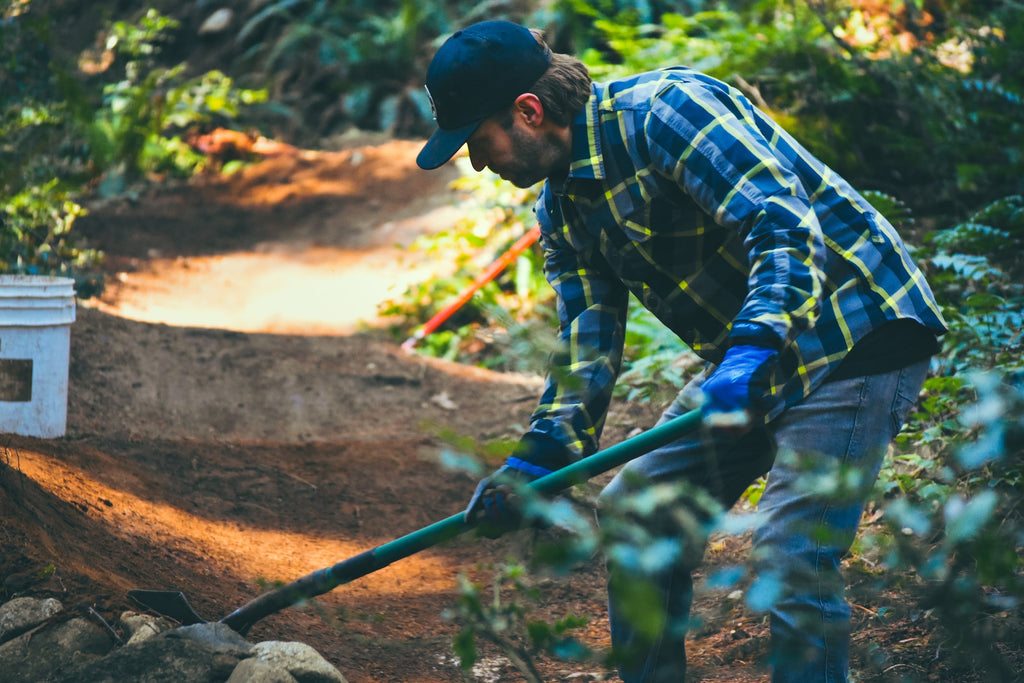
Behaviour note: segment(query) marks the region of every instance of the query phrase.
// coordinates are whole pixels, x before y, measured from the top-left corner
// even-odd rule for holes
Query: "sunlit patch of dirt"
[[[298,150],[278,153],[225,178],[213,178],[196,186],[165,187],[138,201],[102,204],[80,222],[83,233],[95,247],[107,252],[114,272],[105,291],[91,304],[108,313],[137,320],[178,325],[288,334],[350,334],[367,325],[381,324],[377,305],[401,295],[409,286],[452,271],[452,261],[443,254],[412,260],[406,248],[418,237],[451,228],[460,217],[460,196],[450,188],[453,168],[427,174],[415,166],[416,143],[395,141],[384,145],[329,152]]]
[[[378,315],[381,302],[398,299],[408,287],[451,272],[451,261],[409,262],[406,252],[398,245],[379,245],[356,250],[317,246],[299,250],[268,243],[256,251],[218,255],[151,259],[139,270],[118,272],[103,294],[93,303],[99,310],[140,321],[189,326],[231,329],[238,331],[325,335],[349,334],[387,321]],[[456,215],[454,210],[439,209],[424,217],[395,226],[395,231],[406,230],[411,222],[424,232],[444,228]],[[382,237],[393,231],[383,229]]]

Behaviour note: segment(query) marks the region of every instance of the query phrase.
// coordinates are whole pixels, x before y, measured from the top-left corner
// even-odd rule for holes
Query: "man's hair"
[[[559,126],[569,126],[577,114],[583,109],[591,94],[591,78],[585,65],[573,55],[552,52],[550,64],[547,69],[528,90],[540,100],[546,117]],[[506,129],[513,125],[513,107],[498,113],[497,120],[499,125]],[[546,47],[541,32],[535,29],[530,29],[539,44]]]
[[[550,65],[541,77],[531,86],[530,91],[537,96],[544,108],[545,115],[559,126],[568,126],[584,107],[591,94],[591,78],[585,65],[574,56],[553,52]]]
[[[578,59],[571,55],[552,52],[551,63],[542,76],[531,86],[530,91],[537,96],[544,108],[546,116],[559,126],[567,126],[584,107],[591,94],[591,78],[585,65]],[[542,32],[536,29],[531,29],[531,33],[541,46],[546,47]]]
[[[591,94],[591,78],[585,65],[574,56],[552,52],[550,65],[537,81],[527,90],[538,97],[543,107],[546,117],[559,126],[568,126],[585,105]],[[498,119],[499,124],[506,129],[512,125],[513,115],[511,108],[501,113]],[[540,46],[547,47],[540,30],[530,29]]]

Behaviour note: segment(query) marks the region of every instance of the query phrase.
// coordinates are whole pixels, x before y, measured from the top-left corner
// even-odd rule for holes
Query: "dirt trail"
[[[352,334],[362,324],[375,322],[377,303],[401,294],[408,286],[449,269],[441,258],[413,263],[403,249],[417,237],[450,227],[460,216],[455,193],[447,186],[454,177],[452,169],[428,175],[414,166],[415,144],[394,141],[386,145],[335,152],[292,151],[274,156],[228,179],[156,192],[137,203],[113,205],[86,219],[86,230],[110,254],[113,266],[122,268],[98,303],[100,310],[131,319],[175,325],[287,334]]]

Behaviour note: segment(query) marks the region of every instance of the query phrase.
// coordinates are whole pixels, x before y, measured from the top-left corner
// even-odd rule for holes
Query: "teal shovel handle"
[[[328,567],[316,571],[260,596],[220,620],[239,633],[246,633],[251,626],[263,618],[309,598],[328,592],[334,588],[374,572],[399,560],[455,537],[473,528],[476,524],[466,520],[463,512],[455,515]],[[534,481],[528,485],[540,494],[553,494],[612,469],[695,430],[700,424],[700,410],[694,410],[657,426]]]

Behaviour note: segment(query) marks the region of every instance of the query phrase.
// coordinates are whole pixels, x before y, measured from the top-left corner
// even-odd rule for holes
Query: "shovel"
[[[281,610],[372,573],[402,559],[454,537],[475,527],[475,522],[466,520],[462,512],[323,569],[318,570],[257,597],[220,620],[243,636],[258,621]],[[609,470],[670,442],[696,429],[701,421],[700,410],[693,410],[527,484],[537,494],[551,495]],[[180,591],[129,590],[129,598],[158,613],[186,625],[206,622],[194,610]]]

